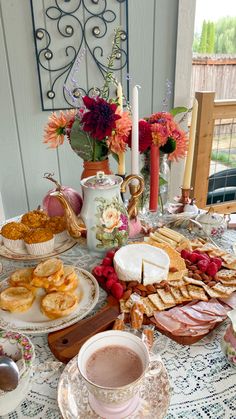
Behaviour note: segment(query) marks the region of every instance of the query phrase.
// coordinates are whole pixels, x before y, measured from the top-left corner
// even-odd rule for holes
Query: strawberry
[[[122,285],[118,282],[117,282],[113,284],[111,288],[111,292],[114,297],[118,300],[122,298],[124,291]]]
[[[114,256],[116,252],[116,250],[111,250],[107,252],[106,257],[107,257],[113,260]]]
[[[213,262],[217,265],[218,269],[219,271],[222,265],[222,261],[221,258],[217,257],[213,257],[215,258],[211,258],[211,262]]]
[[[111,266],[112,264],[113,263],[111,258],[107,257],[105,257],[102,261],[102,265],[107,266]]]
[[[206,271],[207,274],[213,277],[215,276],[218,271],[218,267],[217,267],[216,263],[212,262],[210,262]]]
[[[108,278],[109,275],[115,273],[115,271],[113,267],[111,266],[103,266],[103,274],[105,278]]]
[[[184,259],[188,259],[189,261],[189,257],[191,254],[191,252],[187,251],[189,250],[184,249],[182,250],[181,251],[181,257]]]
[[[111,289],[113,285],[113,284],[117,283],[111,278],[109,278],[106,283],[106,287],[108,290],[112,290]]]
[[[206,272],[209,265],[209,261],[202,259],[203,260],[199,260],[197,264],[198,267],[201,272]]]
[[[198,259],[198,257],[199,255],[193,252],[194,253],[190,253],[189,257],[188,255],[188,260],[190,260],[190,262],[195,263]]]
[[[114,282],[118,282],[118,277],[116,273],[114,271],[113,273],[109,273],[108,276],[108,280],[112,279]]]
[[[97,279],[97,277],[101,277],[103,274],[103,267],[100,265],[96,266],[95,266],[92,271],[92,273]]]

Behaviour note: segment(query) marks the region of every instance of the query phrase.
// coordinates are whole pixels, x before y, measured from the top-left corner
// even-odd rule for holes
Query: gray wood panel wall
[[[41,107],[35,56],[30,6],[29,0],[0,0],[0,110],[0,186],[5,214],[7,218],[34,208],[41,202],[42,198],[51,186],[43,177],[43,173],[49,171],[54,172],[56,177],[64,184],[80,189],[80,176],[82,169],[82,162],[72,151],[66,142],[58,151],[48,149],[43,142],[43,129],[50,112],[42,112]],[[129,58],[132,83],[140,85],[140,117],[162,109],[162,101],[165,94],[165,84],[167,77],[174,85],[175,79],[176,46],[179,0],[129,0]],[[129,171],[129,154],[127,160],[127,171]],[[116,165],[113,161],[112,168],[116,172]]]

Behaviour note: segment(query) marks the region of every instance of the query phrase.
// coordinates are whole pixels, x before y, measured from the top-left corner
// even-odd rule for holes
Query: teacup
[[[87,340],[83,346],[82,346],[78,355],[78,367],[81,375],[89,392],[89,398],[91,406],[98,414],[105,409],[110,409],[113,411],[119,412],[123,411],[127,412],[127,408],[138,404],[139,392],[141,385],[149,366],[149,353],[147,348],[140,338],[128,332],[113,330],[99,333]],[[88,378],[86,368],[89,358],[100,349],[109,347],[107,346],[118,346],[134,352],[140,358],[142,365],[142,372],[136,379],[128,384],[118,387],[107,387],[101,386],[92,381]]]

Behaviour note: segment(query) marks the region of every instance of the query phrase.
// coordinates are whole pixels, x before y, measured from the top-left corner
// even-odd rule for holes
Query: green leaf
[[[70,136],[70,143],[72,148],[76,153],[78,155],[84,160],[87,161],[92,161],[93,159],[93,139],[85,132],[81,130],[80,124],[79,120],[75,120],[74,124],[73,124]]]
[[[184,107],[177,107],[173,108],[168,112],[174,116],[179,115],[177,114],[183,113],[188,111],[188,108]]]
[[[162,186],[168,183],[163,177],[159,176],[159,186]]]
[[[112,152],[112,155],[116,162],[119,164],[119,157],[116,153]]]

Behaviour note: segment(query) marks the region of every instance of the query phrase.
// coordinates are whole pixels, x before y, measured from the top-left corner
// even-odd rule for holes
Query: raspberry
[[[123,289],[122,285],[119,283],[117,282],[113,284],[111,288],[111,292],[114,297],[118,300],[122,298],[124,292]]]
[[[106,287],[109,291],[112,287],[114,283],[115,285],[115,281],[111,278],[109,278],[106,283]]]
[[[107,266],[111,266],[112,264],[112,259],[108,257],[105,257],[102,261],[102,265]]]
[[[99,284],[102,288],[105,288],[106,281],[104,276],[101,276],[97,278],[97,280]]]
[[[221,258],[215,257],[213,258],[211,258],[211,262],[214,262],[217,266],[217,267],[219,271],[222,265],[222,261]]]
[[[198,255],[198,258],[199,262],[201,260],[208,260],[206,261],[210,262],[210,259],[208,255],[203,253]]]
[[[116,252],[116,250],[111,250],[107,252],[106,257],[107,257],[113,260],[114,256]]]
[[[105,278],[108,278],[109,275],[115,273],[115,271],[113,267],[111,266],[103,266],[103,274]]]
[[[112,279],[114,282],[118,282],[118,277],[116,273],[114,272],[115,273],[110,273],[108,276],[108,280]]]
[[[212,262],[210,262],[207,269],[206,273],[211,276],[214,277],[218,271],[218,267],[217,267],[216,263]]]
[[[189,257],[191,254],[191,252],[187,251],[189,250],[184,249],[182,250],[181,251],[181,257],[184,259],[189,259]]]
[[[194,253],[190,253],[189,257],[188,255],[188,260],[189,260],[193,263],[195,263],[198,259],[198,257],[199,255],[193,252]]]
[[[97,279],[97,277],[101,277],[103,274],[103,267],[100,265],[96,266],[95,266],[92,271],[92,273]]]
[[[205,272],[206,272],[209,265],[209,261],[203,259],[199,261],[198,261],[197,265],[200,271],[204,273]]]

